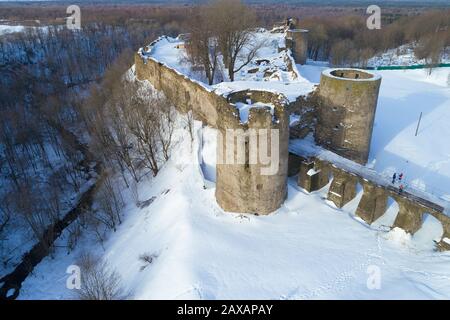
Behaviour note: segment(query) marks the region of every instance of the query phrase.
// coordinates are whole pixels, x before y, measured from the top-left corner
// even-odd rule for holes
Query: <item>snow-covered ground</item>
[[[25,30],[25,28],[24,26],[20,26],[2,25],[0,23],[0,35],[5,34],[17,32],[21,32]]]
[[[392,66],[404,66],[421,65],[425,65],[429,63],[424,59],[417,59],[414,54],[414,46],[410,44],[408,45],[403,45],[398,48],[389,50],[379,55],[375,56],[368,60],[367,64],[369,67]],[[448,49],[442,54],[441,59],[441,63],[450,63],[450,48],[446,48]]]
[[[427,77],[426,70],[418,70],[403,72],[384,71],[380,72],[383,77],[370,154],[369,165],[379,172],[390,175],[394,172],[402,172],[406,175],[407,183],[425,191],[444,197],[450,202],[450,144],[448,140],[450,133],[450,68],[441,68],[433,71],[432,75]],[[423,114],[417,137],[415,133],[421,111]]]
[[[81,174],[75,178],[80,187],[79,192],[76,192],[70,182],[70,176],[62,176],[64,166],[69,164],[61,154],[58,155],[49,143],[45,143],[44,148],[49,161],[47,165],[40,157],[36,156],[34,169],[30,166],[26,173],[36,184],[29,191],[34,193],[26,197],[33,200],[35,205],[34,209],[36,214],[40,212],[47,212],[48,208],[45,207],[42,202],[50,199],[48,186],[58,173],[67,180],[59,180],[60,196],[57,200],[59,204],[60,215],[59,218],[72,208],[75,203],[79,200],[79,196],[94,182],[87,181],[88,175]],[[15,267],[21,260],[23,255],[31,249],[38,241],[35,234],[32,229],[29,222],[24,218],[23,213],[18,212],[11,216],[10,220],[0,236],[0,278],[13,271]],[[5,178],[9,173],[5,166],[5,170],[0,170],[0,197],[2,202],[4,196],[7,201],[6,195],[16,193],[16,189],[11,186],[11,181]],[[43,213],[41,215],[42,222],[46,225],[50,223],[49,219],[50,215],[46,215]],[[46,192],[45,197],[38,197],[39,192]],[[79,159],[82,159],[82,155],[78,154]],[[0,156],[4,156],[2,152]],[[52,169],[49,169],[50,164]]]
[[[16,24],[5,24],[10,22],[6,20],[2,21],[0,19],[0,36],[13,33],[17,33],[24,32],[28,30],[39,30],[45,33],[49,31],[49,26],[45,25],[37,26],[31,26]],[[62,25],[54,25],[58,30],[62,29],[66,27],[64,24],[60,24]],[[39,21],[34,21],[38,24],[39,24]]]
[[[64,299],[72,297],[73,291],[66,289],[66,268],[75,262],[82,251],[87,250],[103,255],[120,274],[126,290],[133,299],[330,299],[365,299],[450,298],[450,253],[433,252],[433,240],[440,237],[443,228],[430,216],[420,231],[412,237],[397,229],[387,232],[380,227],[369,227],[353,216],[361,193],[341,210],[324,199],[328,187],[309,195],[298,188],[295,179],[289,181],[289,196],[282,208],[270,216],[241,215],[223,212],[215,202],[213,181],[205,182],[200,168],[207,168],[205,176],[214,176],[214,129],[202,129],[198,123],[196,129],[197,134],[192,149],[187,133],[179,132],[178,137],[185,137],[178,143],[171,159],[156,178],[139,184],[139,196],[141,200],[157,197],[151,205],[143,209],[137,208],[128,194],[124,223],[102,246],[85,235],[75,251],[68,255],[63,248],[57,248],[54,259],[47,257],[25,281],[19,299]],[[158,255],[153,263],[142,270],[143,263],[138,257],[145,253]],[[389,224],[398,209],[393,202],[382,224]],[[373,279],[379,275],[380,287]],[[199,166],[199,159],[207,165]],[[204,145],[203,152],[198,148]]]

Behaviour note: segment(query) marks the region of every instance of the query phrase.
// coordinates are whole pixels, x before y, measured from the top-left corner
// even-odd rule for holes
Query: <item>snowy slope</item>
[[[444,197],[450,201],[450,144],[448,140],[450,136],[450,86],[446,86],[446,81],[450,74],[450,68],[442,68],[434,71],[430,77],[425,76],[426,70],[402,72],[382,71],[383,80],[378,109],[375,121],[375,125],[369,162],[378,171],[389,175],[394,171],[405,173],[408,183],[415,187]],[[415,136],[419,116],[422,111],[423,115],[417,136]]]
[[[71,298],[72,291],[65,289],[66,267],[73,263],[80,252],[87,249],[102,254],[120,274],[131,299],[315,299],[323,298],[338,299],[346,298],[355,299],[450,298],[450,253],[439,253],[432,251],[433,239],[439,237],[442,231],[432,219],[426,222],[422,231],[412,238],[397,229],[387,233],[376,228],[370,228],[354,217],[353,213],[361,194],[341,210],[323,199],[327,189],[308,195],[296,186],[295,179],[289,181],[289,197],[281,209],[269,216],[241,215],[223,212],[215,202],[214,187],[204,181],[199,159],[210,165],[214,163],[215,134],[213,129],[202,129],[197,125],[197,135],[192,148],[187,133],[180,133],[185,139],[178,144],[172,158],[155,179],[141,183],[139,193],[141,200],[156,196],[156,200],[148,208],[138,209],[130,198],[127,202],[125,223],[104,244],[105,251],[87,235],[76,251],[68,255],[58,248],[55,259],[46,258],[25,282],[19,298],[28,299]],[[379,268],[381,279],[381,289],[367,289],[368,273],[374,268]],[[156,253],[158,257],[153,264],[140,271],[142,263],[138,258],[141,253]],[[396,208],[394,204],[389,210],[395,215]],[[210,167],[208,175],[215,175]],[[198,149],[202,144],[204,152]]]

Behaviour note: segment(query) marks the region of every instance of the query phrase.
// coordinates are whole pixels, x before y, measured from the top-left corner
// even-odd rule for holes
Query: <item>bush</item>
[[[77,298],[81,300],[118,300],[127,299],[121,284],[121,277],[115,270],[111,269],[107,262],[99,259],[99,258],[89,254],[83,254],[78,263],[81,270],[81,288],[77,292]]]
[[[157,254],[144,253],[139,256],[139,260],[143,262],[144,264],[140,269],[141,271],[145,269],[148,265],[152,264],[153,262],[158,256]]]

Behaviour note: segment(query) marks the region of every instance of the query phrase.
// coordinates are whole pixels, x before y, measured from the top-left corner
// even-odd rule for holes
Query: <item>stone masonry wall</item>
[[[280,95],[263,91],[246,91],[235,93],[228,99],[212,92],[199,83],[195,82],[172,69],[148,57],[144,58],[138,53],[135,57],[135,69],[138,80],[149,80],[156,89],[162,91],[171,102],[182,112],[193,111],[195,118],[210,126],[219,129],[217,145],[218,159],[226,153],[226,146],[220,138],[225,138],[228,130],[233,129],[245,142],[246,163],[218,163],[216,167],[216,200],[221,207],[227,211],[243,213],[266,214],[273,212],[282,205],[287,195],[288,144],[289,140],[289,117],[286,109],[287,101]],[[268,166],[259,162],[254,164],[249,163],[248,155],[249,151],[249,132],[262,129],[274,129],[278,131],[278,144],[279,148],[277,156],[279,160],[278,167],[275,174],[267,175],[261,174],[261,169]],[[242,123],[239,118],[239,112],[233,104],[250,96],[253,102],[271,103],[275,106],[274,115],[267,108],[250,108],[248,123]],[[274,150],[270,149],[271,141],[268,142],[270,156]],[[235,156],[238,151],[235,147]],[[220,146],[225,146],[220,150]]]
[[[287,31],[286,35],[287,43],[286,41],[287,47],[291,49],[295,62],[299,64],[305,64],[307,60],[308,36],[308,31],[301,29],[291,29]]]
[[[240,125],[235,127],[242,130],[239,137],[245,141],[245,147],[246,163],[241,163],[230,164],[224,163],[218,163],[216,167],[216,199],[219,204],[224,210],[234,212],[244,212],[258,214],[268,214],[279,208],[283,203],[287,195],[288,142],[289,141],[288,120],[287,114],[282,106],[275,109],[276,122],[272,121],[272,115],[268,109],[262,108],[254,108],[250,110],[248,123],[244,126]],[[277,156],[279,161],[276,170],[274,174],[264,175],[261,170],[269,166],[262,164],[260,160],[256,163],[249,163],[249,154],[251,146],[249,141],[252,128],[256,132],[261,129],[269,129],[278,131],[278,140],[274,142],[278,144],[279,148]],[[230,126],[219,125],[219,130],[222,136],[225,137]],[[222,152],[218,150],[218,158],[220,158],[219,153],[225,155],[230,144],[223,144]],[[268,146],[268,153],[273,155],[275,151],[271,147],[271,137],[269,137]],[[236,147],[233,155],[237,155]]]
[[[316,142],[333,151],[340,155],[364,165],[367,161],[370,149],[370,145],[380,85],[381,81],[381,77],[361,70],[349,69],[337,69],[335,70],[327,70],[322,73],[318,92],[317,93],[317,124],[315,134]]]
[[[180,111],[185,112],[192,110],[197,119],[212,127],[217,128],[217,123],[219,118],[224,118],[234,114],[235,108],[230,105],[225,98],[210,91],[200,84],[191,80],[185,76],[166,66],[150,58],[144,60],[138,52],[135,56],[135,69],[138,80],[148,80],[158,90],[163,92],[166,96]]]

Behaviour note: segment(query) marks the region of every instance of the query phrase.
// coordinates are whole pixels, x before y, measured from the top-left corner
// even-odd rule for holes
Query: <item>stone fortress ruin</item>
[[[308,35],[308,30],[303,29],[299,29],[295,26],[298,23],[296,19],[292,18],[291,19],[287,19],[286,24],[287,29],[286,32],[286,46],[290,48],[294,59],[298,64],[305,64],[307,60],[307,51],[308,43],[307,39]]]
[[[338,154],[362,164],[366,164],[368,159],[379,90],[381,82],[381,77],[361,70],[349,69],[337,69],[333,70],[327,70],[322,73],[319,87],[317,92],[318,96],[316,108],[317,115],[316,140],[318,144],[322,145]]]
[[[288,146],[289,138],[289,121],[286,109],[288,105],[282,95],[262,91],[248,90],[231,93],[228,97],[228,102],[234,105],[240,102],[246,102],[250,104],[248,119],[247,123],[242,123],[242,118],[234,117],[228,122],[220,122],[217,127],[219,131],[219,137],[217,154],[222,163],[218,163],[216,167],[216,198],[218,203],[225,211],[264,214],[270,213],[281,207],[287,195]],[[270,159],[275,159],[276,169],[264,175],[264,169],[269,169],[259,156],[253,162],[250,155],[253,151],[255,156],[260,152],[272,155]],[[255,102],[268,104],[273,106],[273,115],[269,106],[261,107],[251,107]],[[223,161],[225,154],[232,153],[232,161]],[[243,141],[243,150],[238,149],[239,141]],[[267,145],[267,149],[262,150],[261,145],[264,141]],[[239,161],[238,152],[242,153],[243,161]],[[262,136],[261,133],[268,133]]]
[[[437,218],[445,230],[437,248],[450,250],[450,244],[443,240],[450,239],[450,219],[445,213],[442,205],[427,198],[406,193],[400,194],[375,176],[366,174],[363,169],[368,159],[381,77],[364,70],[344,68],[323,70],[319,86],[308,94],[300,93],[295,100],[289,100],[276,90],[269,91],[248,89],[219,93],[200,82],[194,80],[155,58],[151,52],[160,39],[135,54],[135,69],[138,80],[148,80],[156,90],[162,91],[169,100],[182,112],[192,111],[196,119],[218,130],[217,159],[231,156],[235,161],[218,161],[216,168],[216,201],[224,211],[265,215],[273,212],[282,206],[287,196],[287,178],[298,174],[298,185],[309,192],[319,190],[331,182],[327,197],[340,208],[355,197],[358,182],[363,186],[363,195],[355,214],[370,224],[386,212],[388,197],[394,198],[399,203],[399,211],[393,227],[399,227],[413,234],[421,227],[423,215],[427,213]],[[292,68],[292,64],[305,64],[307,55],[307,30],[297,29],[295,20],[289,19],[282,29],[285,39],[285,47],[279,47],[277,51],[286,53],[287,66]],[[259,145],[261,131],[277,131],[276,135],[269,135],[266,152],[277,159],[275,171],[270,174],[263,173],[268,164],[258,157],[252,161],[252,146]],[[312,132],[316,144],[330,151],[335,157],[328,158],[320,154],[308,154],[290,144],[291,139],[303,139]],[[244,104],[248,110],[248,116],[244,119],[238,108]],[[292,122],[290,117],[296,117],[298,121]],[[243,149],[235,148],[241,143]]]

